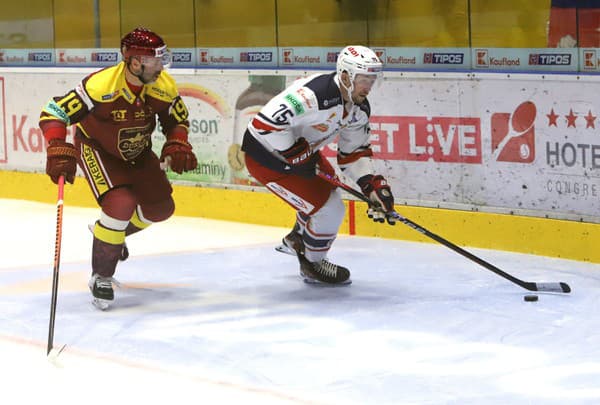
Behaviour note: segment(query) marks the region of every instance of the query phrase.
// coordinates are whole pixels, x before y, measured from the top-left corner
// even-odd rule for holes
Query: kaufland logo
[[[534,125],[536,116],[536,107],[534,103],[530,101],[525,101],[515,108],[512,113],[500,112],[492,114],[491,119],[491,127],[492,153],[495,160],[501,162],[530,163],[534,161],[535,157],[535,129]]]
[[[336,52],[328,52],[327,55],[327,59],[326,57],[327,63],[336,63],[337,61],[338,53]]]
[[[529,54],[529,65],[543,65],[547,66],[558,65],[571,65],[571,54]]]
[[[498,67],[515,66],[520,66],[520,58],[511,59],[505,56],[501,58],[497,58],[489,55],[488,49],[476,49],[475,52],[475,67],[482,68]]]
[[[475,51],[476,59],[476,66],[481,67],[489,67],[489,59],[488,50],[486,49],[478,49]]]
[[[423,64],[463,64],[464,57],[464,53],[424,53]]]
[[[293,64],[294,54],[293,50],[291,49],[283,49],[283,59],[282,63],[285,64]]]
[[[50,52],[32,52],[28,54],[28,61],[37,62],[51,62],[52,60],[52,53]]]
[[[172,61],[175,63],[187,63],[192,62],[192,53],[190,52],[173,52],[172,57]]]
[[[62,50],[61,49],[58,53],[58,63],[84,63],[86,62],[86,58],[85,56],[77,55],[68,55],[66,51]]]
[[[202,64],[209,64],[210,62],[209,57],[209,53],[208,49],[199,49],[199,63]]]
[[[91,55],[91,61],[94,62],[117,62],[118,58],[118,53],[116,52],[93,52]]]
[[[241,52],[240,55],[240,61],[243,62],[272,62],[273,58],[272,56],[272,52]]]
[[[583,69],[588,70],[596,70],[598,66],[598,60],[597,55],[595,50],[584,50],[583,53]]]
[[[379,48],[375,48],[373,51],[381,62],[384,63],[385,63],[386,57],[385,49]]]

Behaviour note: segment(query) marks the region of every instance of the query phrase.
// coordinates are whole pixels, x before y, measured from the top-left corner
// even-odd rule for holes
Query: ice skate
[[[117,286],[119,286],[118,281],[111,277],[104,277],[97,274],[93,274],[88,284],[93,297],[92,304],[100,310],[107,310],[114,299],[113,283]]]
[[[323,259],[317,262],[311,262],[302,254],[298,254],[298,258],[300,263],[300,274],[306,283],[313,284],[319,284],[323,283],[328,284],[334,284],[343,285],[351,283],[349,270],[342,266],[330,262],[326,259]]]
[[[282,239],[282,244],[274,248],[279,252],[295,256],[303,254],[304,250],[304,244],[301,236],[296,230],[296,226],[292,231]]]

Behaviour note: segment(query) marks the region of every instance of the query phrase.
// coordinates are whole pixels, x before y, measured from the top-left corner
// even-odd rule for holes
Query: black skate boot
[[[349,270],[342,266],[329,262],[327,259],[323,259],[317,262],[311,262],[302,254],[298,254],[298,258],[300,263],[300,272],[305,282],[310,283],[345,284],[349,284],[351,283]]]
[[[112,284],[114,283],[118,286],[119,284],[114,278],[110,277],[104,277],[97,274],[93,274],[88,284],[88,286],[93,296],[93,300],[92,301],[93,305],[102,310],[106,310],[114,299],[114,292]]]

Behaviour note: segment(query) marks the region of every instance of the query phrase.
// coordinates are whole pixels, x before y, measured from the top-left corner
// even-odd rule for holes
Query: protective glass
[[[355,88],[372,88],[377,81],[379,75],[374,75],[356,74],[355,78],[354,79],[354,84]]]
[[[148,55],[141,56],[141,62],[146,65],[150,67],[156,68],[161,67],[166,68],[170,66],[172,59],[172,55],[170,50],[165,46],[155,49],[155,56],[146,56]]]

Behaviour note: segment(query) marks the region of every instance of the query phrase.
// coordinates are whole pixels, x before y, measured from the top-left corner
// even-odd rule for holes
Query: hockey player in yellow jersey
[[[147,227],[154,222],[166,220],[175,212],[171,186],[161,166],[161,161],[177,173],[196,169],[197,159],[188,140],[188,111],[177,91],[176,83],[164,69],[170,62],[170,53],[161,36],[145,28],[136,28],[121,39],[122,62],[90,74],[64,95],[54,97],[43,107],[39,124],[48,143],[46,172],[55,184],[62,174],[67,182],[73,183],[78,163],[101,209],[100,217],[93,227],[92,274],[89,284],[94,304],[101,309],[106,309],[114,298],[113,284],[117,263],[128,256],[124,237]],[[155,128],[157,115],[166,140],[159,158],[151,149],[151,135]],[[74,144],[66,143],[66,128],[70,125],[76,125]]]

